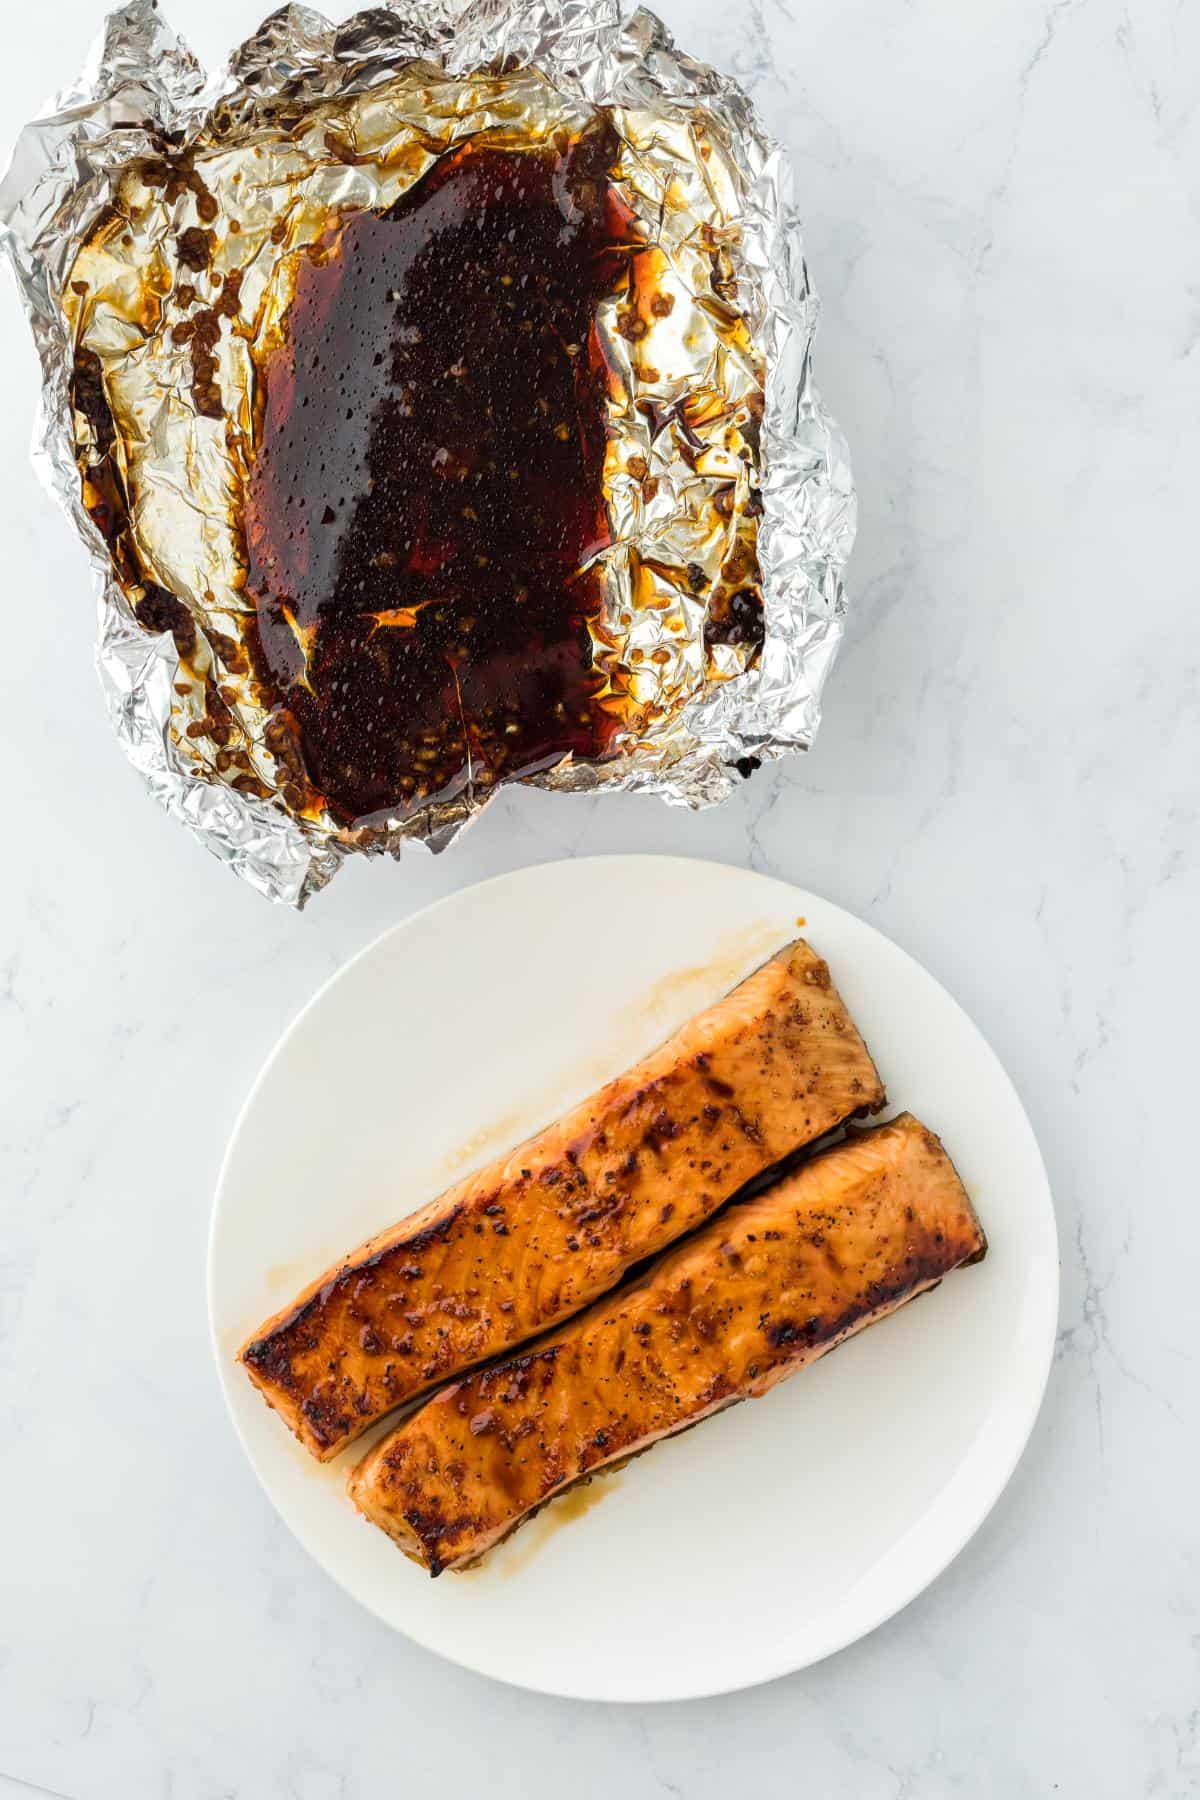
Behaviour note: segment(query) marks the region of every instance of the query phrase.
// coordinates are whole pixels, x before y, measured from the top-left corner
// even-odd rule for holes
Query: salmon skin
[[[986,1250],[985,1237],[956,1172],[938,1139],[908,1114],[880,1128],[857,1132],[752,1200],[736,1203],[653,1263],[645,1273],[522,1354],[478,1370],[430,1399],[371,1450],[349,1477],[349,1492],[360,1511],[433,1574],[470,1565],[539,1507],[567,1487],[742,1399],[759,1395]]]
[[[878,1108],[884,1095],[876,1070],[820,958],[800,939],[782,950],[717,1003],[692,1019],[662,1047],[519,1148],[470,1176],[324,1273],[288,1308],[265,1324],[239,1353],[246,1372],[312,1455],[326,1461],[386,1413],[481,1361],[504,1352],[576,1312],[612,1287],[628,1269],[708,1218],[743,1185],[861,1110]]]

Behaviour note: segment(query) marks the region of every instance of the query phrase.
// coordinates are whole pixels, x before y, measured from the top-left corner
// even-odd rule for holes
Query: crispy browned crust
[[[512,1347],[576,1312],[613,1286],[628,1268],[702,1222],[749,1181],[858,1112],[878,1108],[884,1095],[875,1067],[820,958],[800,940],[778,953],[722,1000],[693,1019],[656,1052],[524,1145],[471,1176],[319,1277],[291,1306],[267,1322],[239,1353],[247,1373],[308,1450],[325,1461],[386,1413],[463,1370]]]
[[[482,1368],[434,1396],[371,1450],[350,1476],[349,1491],[360,1510],[433,1574],[468,1565],[564,1488],[679,1432],[734,1401],[756,1396],[986,1251],[983,1232],[955,1170],[937,1138],[908,1114],[887,1125],[852,1135],[754,1199],[733,1205],[656,1261],[646,1273],[522,1354]]]

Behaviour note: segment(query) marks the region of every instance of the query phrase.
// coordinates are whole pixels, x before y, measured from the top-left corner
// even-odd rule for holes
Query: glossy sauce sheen
[[[575,756],[602,756],[615,728],[593,666],[587,620],[601,609],[600,579],[584,566],[609,540],[602,486],[607,372],[593,323],[599,301],[625,284],[634,223],[607,179],[618,146],[605,125],[560,152],[467,146],[441,161],[388,212],[353,215],[317,259],[301,264],[284,346],[267,365],[260,441],[246,499],[248,588],[256,604],[260,672],[279,700],[274,739],[342,823],[368,823]]]
[[[322,1275],[292,1306],[266,1323],[240,1354],[246,1373],[309,1450],[325,1460],[376,1420],[429,1388],[561,1321],[612,1287],[631,1266],[705,1220],[740,1188],[856,1112],[878,1106],[884,1097],[874,1065],[819,956],[798,940],[687,1024],[659,1049],[525,1144],[480,1170]]]
[[[644,1274],[521,1355],[493,1364],[442,1391],[373,1448],[350,1477],[350,1492],[360,1510],[433,1574],[475,1560],[530,1513],[571,1483],[640,1451],[737,1400],[756,1396],[985,1251],[985,1238],[953,1166],[936,1138],[908,1114],[886,1126],[858,1133],[753,1199],[733,1206],[656,1261]]]

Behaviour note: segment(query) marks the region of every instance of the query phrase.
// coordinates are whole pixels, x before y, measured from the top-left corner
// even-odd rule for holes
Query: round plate
[[[1057,1247],[1048,1182],[1028,1120],[1004,1071],[975,1027],[931,976],[877,931],[813,894],[745,870],[691,860],[630,856],[539,865],[456,894],[387,932],[325,985],[284,1035],[245,1102],[220,1177],[210,1244],[209,1295],[214,1348],[227,1399],[246,1454],[284,1520],[323,1568],[364,1605],[420,1643],[471,1669],[530,1688],[571,1697],[646,1702],[729,1691],[797,1670],[849,1644],[901,1609],[946,1567],[996,1502],[1031,1431],[1051,1360],[1057,1312]],[[753,1404],[735,1408],[547,1508],[474,1571],[432,1580],[353,1510],[342,1485],[355,1451],[320,1467],[300,1448],[235,1365],[236,1348],[261,1322],[342,1253],[546,1123],[646,1052],[801,931],[824,957],[873,1053],[895,1110],[910,1109],[944,1138],[989,1236],[989,1256]]]

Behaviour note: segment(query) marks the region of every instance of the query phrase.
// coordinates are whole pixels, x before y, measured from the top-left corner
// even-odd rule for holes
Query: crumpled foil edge
[[[463,73],[506,57],[537,66],[562,89],[593,104],[696,100],[716,116],[744,150],[747,175],[739,274],[755,289],[760,309],[759,341],[766,357],[763,505],[757,540],[767,632],[757,667],[689,704],[682,719],[695,749],[666,759],[643,753],[603,765],[567,764],[532,779],[534,784],[572,792],[609,788],[656,793],[669,802],[698,808],[721,801],[749,766],[809,746],[819,723],[821,690],[842,635],[846,608],[841,572],[854,541],[856,506],[847,446],[822,405],[810,369],[818,305],[808,278],[787,155],[764,131],[749,100],[733,82],[680,52],[656,16],[621,0],[424,0],[394,0],[387,10],[362,13],[338,27],[305,7],[289,6],[272,15],[211,80],[149,0],[133,0],[109,17],[80,77],[22,132],[0,191],[0,229],[34,333],[44,378],[32,452],[40,478],[66,509],[87,547],[99,584],[98,670],[112,724],[128,756],[162,805],[254,888],[275,901],[300,906],[332,877],[347,851],[337,840],[290,817],[281,807],[203,778],[181,760],[168,731],[178,660],[170,634],[154,637],[138,622],[113,575],[108,550],[81,501],[69,389],[73,350],[57,300],[78,238],[126,163],[155,149],[139,122],[187,133],[222,95],[280,91],[298,72],[335,64],[376,80],[379,65],[421,55]],[[438,851],[483,809],[432,819],[421,841]]]

